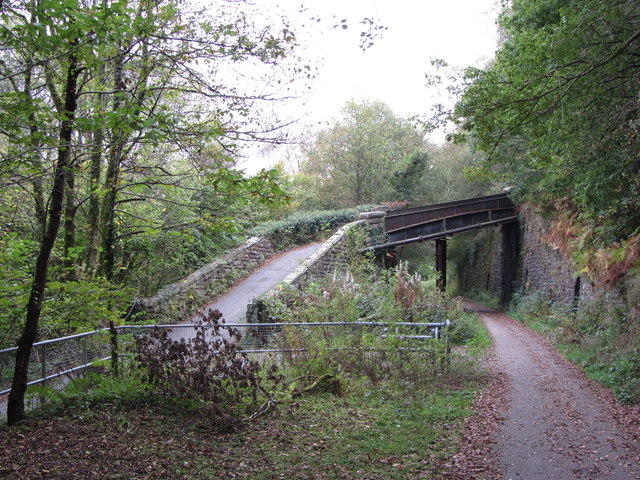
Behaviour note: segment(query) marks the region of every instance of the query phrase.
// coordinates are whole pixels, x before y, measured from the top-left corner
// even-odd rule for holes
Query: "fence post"
[[[118,347],[118,333],[113,321],[110,321],[109,326],[110,333],[111,353],[111,367],[113,376],[118,377],[119,375],[119,370]]]
[[[87,365],[88,363],[87,341],[87,339],[88,335],[85,335],[83,338],[83,348],[82,359],[83,365]]]
[[[450,320],[446,319],[445,320],[443,328],[444,332],[444,356],[442,359],[442,366],[443,370],[446,370],[450,364],[451,358],[451,348],[449,342],[449,338],[448,334],[450,326]]]
[[[47,375],[46,362],[46,344],[42,344],[41,355],[41,374],[43,379],[46,379]],[[43,384],[46,384],[46,381],[44,381]]]

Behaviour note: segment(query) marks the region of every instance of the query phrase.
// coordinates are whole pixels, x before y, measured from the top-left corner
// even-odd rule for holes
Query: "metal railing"
[[[429,350],[423,342],[445,337],[450,323],[448,319],[442,322],[423,323],[401,322],[394,323],[366,321],[349,322],[287,323],[252,323],[220,325],[218,336],[228,336],[228,329],[233,328],[241,333],[238,352],[250,355],[259,361],[267,356],[307,353],[312,345],[323,345],[323,349],[346,350],[358,348],[368,348],[362,340],[365,335],[387,341],[389,348],[401,351],[412,350]],[[207,331],[215,327],[204,324],[180,324],[176,325],[140,325],[118,326],[112,333],[108,328],[34,343],[30,359],[27,385],[47,384],[60,389],[72,378],[82,376],[85,370],[105,361],[113,360],[112,341],[118,345],[116,354],[130,354],[136,337],[148,334],[155,330],[167,330],[170,338],[178,341],[182,338],[188,341],[195,338],[198,329],[203,327]],[[17,347],[0,350],[0,421],[5,421],[6,402],[13,376]]]
[[[97,360],[109,359],[109,335],[108,328],[34,343],[30,357],[28,378],[33,379],[28,382],[28,385],[35,385],[73,374],[94,365]],[[15,353],[18,348],[14,347],[8,349],[0,350],[0,396],[9,393],[15,366]]]

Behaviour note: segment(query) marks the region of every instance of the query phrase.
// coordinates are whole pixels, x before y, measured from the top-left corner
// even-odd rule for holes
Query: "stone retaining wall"
[[[520,222],[520,254],[518,259],[517,274],[513,291],[527,295],[540,292],[558,304],[572,306],[575,299],[584,298],[590,295],[593,286],[576,276],[575,268],[570,259],[546,240],[551,227],[550,220],[543,217],[527,206],[519,206]],[[491,228],[478,232],[465,263],[458,268],[459,286],[465,291],[486,290],[499,297],[501,293],[501,280],[500,276],[502,257],[501,233],[499,228]]]
[[[519,206],[520,224],[520,252],[517,278],[513,291],[526,295],[530,295],[538,292],[558,305],[568,309],[586,310],[598,308],[600,310],[622,308],[629,312],[632,318],[640,320],[640,310],[637,305],[640,300],[640,279],[635,276],[627,276],[614,288],[597,284],[584,275],[579,275],[573,261],[548,240],[548,234],[551,230],[551,219],[547,218],[528,205]],[[460,288],[468,292],[475,290],[487,290],[496,295],[500,296],[500,280],[499,276],[501,256],[500,233],[498,228],[479,232],[464,265],[460,266],[458,271]]]
[[[315,279],[323,278],[337,271],[344,270],[350,259],[347,239],[350,233],[358,228],[365,237],[365,245],[371,246],[382,239],[380,235],[384,236],[384,218],[385,212],[368,212],[360,214],[360,220],[350,223],[337,230],[313,255],[302,263],[278,285],[247,306],[247,322],[252,323],[260,323],[269,321],[269,314],[267,304],[269,298],[276,297],[284,290],[291,287],[302,288]]]
[[[519,210],[523,219],[522,238],[522,250],[520,274],[521,292],[528,295],[538,291],[552,299],[555,303],[568,306],[573,305],[574,297],[584,299],[589,295],[592,288],[588,281],[584,281],[577,276],[575,267],[570,259],[565,256],[559,249],[548,242],[547,235],[551,228],[551,221],[537,214],[529,207],[524,206]]]
[[[269,237],[252,237],[242,245],[230,251],[176,283],[163,287],[154,297],[135,300],[134,311],[143,314],[146,321],[153,321],[157,323],[173,323],[187,318],[195,312],[201,306],[222,293],[237,281],[247,275],[269,257],[279,250]]]

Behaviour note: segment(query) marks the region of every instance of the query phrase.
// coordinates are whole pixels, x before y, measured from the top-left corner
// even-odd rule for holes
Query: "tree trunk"
[[[102,153],[104,141],[104,130],[101,125],[93,131],[91,155],[89,193],[88,224],[89,230],[85,263],[88,271],[93,276],[96,272],[98,260],[98,251],[100,243],[100,195],[99,191],[102,167]],[[107,95],[103,93],[98,93],[98,102],[101,112],[105,110]],[[99,73],[99,77],[101,80],[101,84],[106,85],[106,75],[104,65],[101,65]]]
[[[70,149],[77,105],[77,82],[80,72],[74,51],[69,55],[69,62],[65,87],[65,93],[64,114],[59,135],[58,157],[54,174],[54,181],[50,201],[49,215],[46,228],[43,234],[36,263],[33,281],[27,307],[26,319],[22,334],[19,340],[16,356],[14,375],[8,403],[7,418],[9,426],[25,419],[24,398],[27,385],[27,379],[29,360],[32,348],[38,332],[38,326],[47,279],[50,255],[59,229],[64,200],[65,178],[70,163],[71,153]]]
[[[102,208],[102,218],[101,222],[102,238],[102,249],[100,261],[100,268],[106,279],[112,281],[115,268],[115,246],[116,238],[115,211],[117,200],[117,190],[120,170],[121,150],[119,147],[120,142],[116,142],[119,144],[113,146],[108,159],[108,163],[105,178],[105,195]]]
[[[38,152],[41,143],[38,137],[39,130],[33,106],[33,99],[31,86],[32,80],[32,68],[28,68],[24,74],[24,94],[29,104],[29,121],[30,143],[33,152],[29,154],[29,158],[30,162],[36,171],[41,172],[43,171]],[[44,233],[46,226],[46,213],[43,189],[42,177],[34,174],[30,181],[33,189],[33,196],[35,204],[35,215],[39,226],[38,238],[41,239]]]
[[[75,222],[77,209],[75,195],[75,172],[70,166],[65,174],[66,182],[66,198],[64,210],[64,233],[63,256],[63,276],[65,280],[73,281],[77,279],[76,264],[76,259],[73,257],[74,253],[73,251],[76,245],[76,224]]]
[[[99,192],[102,166],[102,152],[104,136],[103,130],[100,126],[93,134],[93,143],[91,156],[89,194],[88,223],[88,242],[85,262],[87,269],[93,277],[96,271],[98,262],[98,251],[100,243],[100,194]]]
[[[106,279],[110,281],[113,279],[115,267],[115,245],[116,237],[115,212],[122,154],[124,149],[125,135],[121,128],[114,127],[108,158],[104,185],[105,195],[103,201],[101,216],[102,244],[102,249],[100,261],[100,268]],[[125,89],[123,74],[124,55],[120,55],[115,59],[114,70],[114,84],[113,111],[117,112],[121,109],[123,101],[122,93]]]

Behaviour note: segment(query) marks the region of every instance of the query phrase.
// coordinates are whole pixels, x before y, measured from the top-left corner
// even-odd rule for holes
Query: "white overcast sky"
[[[429,71],[431,58],[441,58],[456,66],[483,66],[492,58],[497,42],[496,20],[499,9],[498,0],[307,0],[252,0],[256,4],[275,12],[283,11],[290,20],[306,55],[318,60],[318,73],[307,95],[280,107],[283,114],[297,117],[305,114],[303,119],[293,130],[306,131],[308,125],[317,128],[337,117],[341,109],[348,100],[379,100],[388,104],[395,113],[403,117],[428,114],[433,103],[439,103],[426,86],[425,73]],[[377,23],[388,27],[375,42],[374,46],[363,52],[359,46],[360,20],[366,17],[374,19]],[[244,166],[249,170],[270,166],[278,160],[278,149],[257,159],[255,153]],[[343,19],[347,20],[348,30],[330,28]],[[314,23],[309,20],[314,15],[322,16],[325,20],[310,27]],[[441,132],[431,140],[442,141]],[[302,4],[306,10],[300,13]]]

